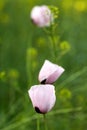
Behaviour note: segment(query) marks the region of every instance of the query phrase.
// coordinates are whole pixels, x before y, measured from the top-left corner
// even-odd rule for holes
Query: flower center
[[[35,107],[35,111],[38,113],[42,113],[38,107]]]
[[[46,80],[47,79],[45,79],[41,81],[41,84],[45,84]]]

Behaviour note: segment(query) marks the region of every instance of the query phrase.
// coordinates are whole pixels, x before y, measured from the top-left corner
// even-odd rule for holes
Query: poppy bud
[[[50,26],[53,21],[53,16],[50,9],[49,10],[48,6],[42,5],[44,6],[35,6],[32,10],[30,16],[31,14],[31,18],[33,22],[33,23],[39,27],[41,27]]]

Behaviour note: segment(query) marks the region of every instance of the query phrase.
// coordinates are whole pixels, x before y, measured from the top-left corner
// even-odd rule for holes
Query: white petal
[[[45,113],[51,110],[55,103],[56,99],[54,86],[52,85],[34,85],[36,86],[32,86],[28,92],[33,105],[33,107],[35,107],[39,108],[39,109],[41,113]]]
[[[45,61],[39,73],[39,74],[38,78],[40,82],[41,82],[46,79],[46,82],[44,82],[50,84],[56,81],[64,71],[64,68],[55,64],[54,64],[51,62],[47,60],[45,60]]]
[[[56,67],[56,71],[55,71],[51,74],[49,75],[46,81],[47,84],[52,83],[54,83],[61,75],[64,71],[64,67],[63,69],[62,67],[57,65],[58,66],[54,66]]]

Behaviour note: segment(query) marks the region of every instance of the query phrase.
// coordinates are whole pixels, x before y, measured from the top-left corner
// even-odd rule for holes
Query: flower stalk
[[[37,130],[40,130],[40,121],[39,116],[38,114],[37,123]]]
[[[46,114],[43,114],[44,124],[44,130],[48,130],[47,125]]]

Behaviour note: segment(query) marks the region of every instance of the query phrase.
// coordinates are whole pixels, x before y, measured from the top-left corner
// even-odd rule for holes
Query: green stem
[[[56,42],[54,34],[51,34],[49,37],[49,38],[51,42],[51,46],[52,50],[51,48],[53,59],[53,61],[54,59],[56,63],[57,61],[57,49]]]
[[[40,122],[39,117],[38,115],[37,122],[37,130],[40,130]]]
[[[47,125],[46,116],[47,115],[43,114],[44,122],[44,130],[47,130]]]
[[[56,52],[57,52],[56,48],[57,50],[56,45],[56,43],[55,36],[52,34],[51,38],[52,40],[54,53],[55,57],[57,56]]]
[[[31,87],[32,79],[31,66],[31,56],[30,56],[27,48],[26,61],[26,69],[28,80],[29,87],[30,85]]]
[[[51,52],[52,57],[55,62],[57,62],[57,58],[58,60],[57,55],[57,40],[55,38],[55,29],[53,24],[48,30],[45,28],[44,27],[44,31],[47,35],[51,43],[51,45],[49,45]]]

